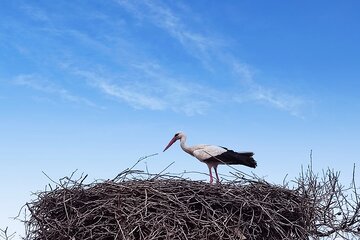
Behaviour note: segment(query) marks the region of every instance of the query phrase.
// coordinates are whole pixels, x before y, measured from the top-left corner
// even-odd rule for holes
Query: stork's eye
[[[179,135],[179,133],[177,133],[176,132],[175,137],[178,137]]]

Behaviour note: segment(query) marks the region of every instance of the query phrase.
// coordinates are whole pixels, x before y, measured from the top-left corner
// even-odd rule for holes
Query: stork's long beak
[[[176,143],[177,138],[175,137],[173,137],[169,143],[165,148],[163,151],[164,153],[175,141]]]

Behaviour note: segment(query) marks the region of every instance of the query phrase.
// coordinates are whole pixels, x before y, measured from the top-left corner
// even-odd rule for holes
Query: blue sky
[[[22,204],[31,199],[31,193],[43,189],[49,181],[41,172],[45,172],[54,179],[68,175],[75,170],[89,174],[89,180],[111,178],[143,156],[159,152],[157,156],[147,160],[146,165],[151,172],[158,172],[174,160],[169,172],[194,171],[207,172],[206,166],[182,152],[177,144],[164,153],[160,153],[176,131],[181,130],[187,133],[189,144],[207,143],[223,145],[238,151],[253,150],[259,167],[252,172],[278,184],[288,173],[288,180],[297,177],[302,165],[309,164],[309,152],[313,150],[314,169],[320,170],[329,167],[341,171],[344,179],[349,181],[353,164],[359,160],[360,110],[360,62],[359,1],[315,1],[124,1],[120,0],[98,1],[27,1],[15,0],[0,2],[0,146],[2,203],[0,207],[0,227],[8,226],[21,235],[22,227],[8,218],[16,215]],[[224,166],[219,168],[222,174],[228,174],[231,169]],[[250,169],[238,168],[250,174]],[[144,162],[138,168],[145,168]]]

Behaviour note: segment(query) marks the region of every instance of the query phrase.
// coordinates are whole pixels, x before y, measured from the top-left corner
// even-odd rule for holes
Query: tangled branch
[[[6,227],[5,229],[1,229],[0,227],[0,239],[6,240],[10,240],[14,238],[15,237],[15,233],[8,233],[8,228]]]
[[[37,193],[37,199],[26,204],[32,216],[26,222],[28,231],[26,240],[55,239],[148,239],[245,239],[249,240],[266,239],[334,239],[340,237],[344,239],[352,239],[360,236],[359,196],[354,180],[348,189],[339,183],[339,173],[330,170],[324,171],[321,177],[313,173],[311,167],[301,173],[295,181],[295,186],[290,188],[286,185],[274,185],[258,178],[249,178],[239,175],[234,179],[218,185],[212,185],[199,181],[192,181],[185,178],[167,174],[152,174],[134,170],[133,167],[124,171],[111,180],[84,184],[85,175],[75,180],[71,177],[61,179],[55,188]]]
[[[311,222],[309,225],[309,232],[317,239],[321,238],[334,239],[353,239],[353,236],[360,236],[360,196],[355,181],[355,167],[354,165],[352,181],[350,187],[346,187],[339,182],[340,173],[329,169],[323,173],[321,177],[313,173],[310,166],[307,171],[301,173],[299,178],[295,181],[298,187],[299,194],[311,200],[312,207],[314,211],[311,217]]]

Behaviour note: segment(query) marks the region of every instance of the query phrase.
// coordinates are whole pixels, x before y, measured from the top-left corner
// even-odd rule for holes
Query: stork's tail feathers
[[[237,155],[236,158],[240,162],[237,164],[241,164],[252,168],[256,168],[257,164],[257,163],[253,157],[254,153],[253,152],[249,152],[239,153],[235,152],[233,153]]]
[[[227,150],[226,152],[220,155],[223,164],[244,165],[249,167],[254,168],[257,166],[257,162],[255,161],[253,157],[254,153],[252,152],[235,152],[231,150]]]

